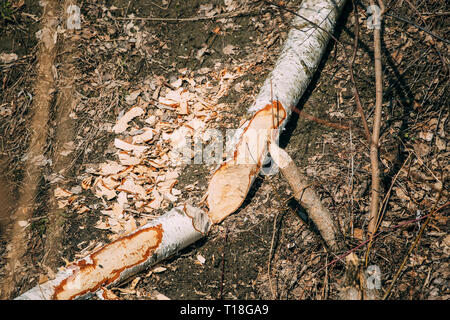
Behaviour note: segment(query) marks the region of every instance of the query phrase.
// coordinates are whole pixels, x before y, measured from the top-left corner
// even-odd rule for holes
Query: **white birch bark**
[[[105,246],[83,258],[71,264],[56,274],[56,278],[39,285],[33,288],[16,298],[18,300],[41,300],[60,299],[64,300],[88,298],[103,287],[109,287],[114,284],[118,283],[132,275],[142,271],[193,243],[206,235],[212,225],[208,216],[203,210],[190,206],[174,208],[165,214],[125,236]]]
[[[292,22],[292,27],[276,65],[264,83],[254,103],[249,109],[250,120],[243,124],[231,140],[230,148],[234,156],[221,164],[212,177],[208,189],[208,203],[210,216],[214,223],[218,223],[238,209],[243,202],[267,155],[267,143],[272,139],[278,142],[280,134],[286,125],[290,115],[309,84],[319,64],[339,15],[345,3],[345,0],[304,0]],[[248,163],[239,159],[239,154],[250,153],[254,163]],[[254,130],[258,131],[258,141],[253,143],[251,136]],[[271,133],[272,129],[278,129],[275,134]],[[270,120],[269,114],[273,115]],[[278,120],[282,122],[277,124]]]
[[[251,131],[246,129],[267,130],[253,147],[258,152],[251,154],[256,163],[240,164],[234,160],[228,161],[217,170],[210,182],[208,193],[209,215],[197,208],[189,206],[175,208],[139,229],[103,247],[97,251],[71,264],[57,273],[56,278],[35,287],[15,299],[77,299],[89,297],[103,287],[109,287],[136,273],[141,271],[174,254],[179,250],[205,236],[213,224],[221,221],[238,208],[243,201],[267,154],[266,142],[274,138],[278,141],[280,131],[273,137],[270,129],[283,129],[293,109],[306,89],[319,64],[339,14],[346,0],[304,0],[298,13],[314,24],[296,16],[292,22],[292,27],[275,67],[265,82],[255,102],[248,111],[252,118],[244,124],[234,137],[230,148],[235,149],[241,145],[241,151],[245,149],[245,139],[251,140]],[[221,202],[227,203],[232,202],[230,206],[220,206]],[[274,113],[279,115],[274,123]]]

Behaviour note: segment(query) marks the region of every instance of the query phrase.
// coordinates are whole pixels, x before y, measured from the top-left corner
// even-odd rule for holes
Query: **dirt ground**
[[[32,216],[25,223],[27,254],[15,280],[12,298],[51,277],[57,268],[81,257],[129,230],[106,227],[109,218],[103,213],[111,204],[107,197],[98,197],[84,182],[94,183],[102,164],[116,159],[115,136],[111,129],[124,112],[135,105],[145,105],[146,116],[155,116],[161,128],[152,141],[165,151],[164,135],[172,133],[189,116],[152,105],[156,92],[163,96],[175,90],[178,78],[188,79],[181,85],[204,99],[207,128],[236,128],[242,120],[277,58],[286,37],[293,14],[282,7],[295,11],[302,1],[280,1],[281,7],[263,1],[195,0],[141,0],[82,0],[75,4],[80,8],[81,29],[58,33],[58,51],[54,64],[55,84],[47,133],[47,146],[38,160],[41,173],[32,206]],[[340,228],[344,245],[342,252],[329,253],[301,207],[291,198],[292,192],[280,174],[258,177],[241,209],[213,228],[207,237],[112,290],[121,299],[155,299],[157,292],[171,299],[338,299],[345,272],[345,263],[335,258],[355,248],[364,241],[368,220],[371,175],[368,144],[365,139],[350,80],[349,64],[355,33],[355,17],[349,0],[334,34],[340,43],[331,41],[317,74],[297,107],[307,114],[326,121],[328,125],[294,114],[280,142],[312,184]],[[382,43],[384,82],[383,119],[380,142],[383,197],[388,193],[380,235],[374,242],[363,270],[377,268],[382,291],[387,290],[425,220],[421,218],[434,213],[418,245],[409,256],[389,299],[449,299],[449,257],[450,249],[448,191],[450,143],[448,127],[449,41],[444,39],[449,29],[449,5],[444,1],[415,1],[385,1],[389,11],[383,22]],[[7,260],[11,226],[25,175],[26,154],[30,144],[34,82],[37,77],[37,32],[40,28],[42,9],[34,0],[1,2],[0,54],[16,53],[17,59],[0,60],[0,283],[8,279]],[[173,169],[178,173],[175,187],[182,192],[173,200],[166,199],[153,211],[127,210],[132,229],[180,204],[200,202],[205,193],[213,166],[190,164],[155,170],[166,173]],[[361,27],[354,71],[356,80],[370,128],[372,124],[375,90],[372,30],[366,27],[368,1],[356,1]],[[132,126],[138,130],[147,123],[144,118],[133,120]],[[57,187],[70,192],[70,198],[57,198]],[[353,251],[363,260],[368,247],[364,245]],[[343,124],[347,129],[336,129],[328,123]],[[65,17],[60,13],[59,26],[64,27]],[[51,228],[56,222],[61,230]]]

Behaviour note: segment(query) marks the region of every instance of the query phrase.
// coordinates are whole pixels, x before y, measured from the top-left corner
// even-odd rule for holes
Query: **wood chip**
[[[119,191],[123,191],[127,193],[135,194],[140,196],[140,198],[145,199],[147,195],[145,189],[141,186],[135,183],[135,181],[131,178],[126,178],[122,183],[117,189]]]
[[[127,129],[129,125],[128,124],[130,121],[136,117],[143,115],[146,112],[140,107],[133,107],[120,118],[112,129],[116,134],[122,133],[123,132]]]
[[[113,190],[105,186],[105,185],[101,179],[97,182],[95,186],[95,195],[100,198],[102,198],[104,195],[108,201],[116,197],[116,192]]]
[[[118,153],[119,156],[119,160],[122,165],[130,166],[134,166],[139,164],[141,163],[141,159],[137,157],[130,156],[126,151],[122,151]]]
[[[99,173],[102,175],[113,175],[118,173],[126,168],[122,165],[121,165],[116,162],[112,161],[107,161],[109,162],[100,164]]]
[[[147,150],[149,148],[146,146],[137,145],[129,143],[128,143],[120,139],[116,138],[114,144],[116,148],[127,151],[132,151],[135,155],[139,156]]]
[[[69,197],[73,194],[72,193],[60,187],[56,187],[58,188],[55,188],[54,193],[55,198],[64,198]]]
[[[144,130],[144,133],[134,136],[132,142],[134,144],[144,143],[149,141],[153,139],[154,133],[153,129],[144,127],[144,128],[141,129]]]

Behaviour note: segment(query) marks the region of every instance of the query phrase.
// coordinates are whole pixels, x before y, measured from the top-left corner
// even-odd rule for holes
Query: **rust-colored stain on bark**
[[[272,124],[270,127],[258,128],[259,127],[253,128],[255,130],[262,129],[268,130],[273,129],[277,129],[286,117],[286,112],[280,101],[274,100],[263,108],[256,112],[250,121],[249,125],[245,128],[242,135],[243,137],[249,128],[253,127],[252,123],[255,119],[259,119],[261,117],[267,116],[267,114],[272,116]],[[236,162],[239,150],[239,146],[243,139],[238,143],[234,152],[233,158]]]
[[[52,299],[59,300],[70,300],[90,292],[95,292],[101,287],[109,284],[115,281],[123,271],[145,262],[161,244],[164,231],[161,225],[145,228],[123,237],[116,240],[85,258],[75,262],[67,268],[74,269],[73,274],[61,282],[55,289]]]

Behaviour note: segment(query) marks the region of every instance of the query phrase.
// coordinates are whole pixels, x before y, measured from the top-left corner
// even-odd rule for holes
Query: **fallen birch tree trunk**
[[[283,175],[288,182],[294,193],[294,197],[304,208],[318,229],[322,237],[329,248],[335,251],[339,248],[337,238],[337,229],[334,223],[330,212],[324,207],[315,191],[311,187],[304,175],[300,173],[292,158],[287,153],[287,152],[280,148],[274,143],[270,143],[269,147],[269,151],[276,164],[278,165]]]
[[[292,26],[277,63],[263,85],[254,103],[248,110],[250,119],[241,126],[233,138],[227,151],[228,159],[215,172],[209,184],[207,201],[209,209],[209,215],[214,223],[220,222],[239,208],[242,204],[251,186],[267,156],[267,145],[273,138],[277,143],[281,133],[294,109],[310,82],[320,62],[339,14],[346,0],[308,0],[302,2],[301,6],[292,22]]]
[[[48,281],[29,290],[15,299],[48,300],[65,300],[81,298],[88,298],[94,294],[100,289],[114,283],[119,283],[130,276],[144,270],[204,237],[211,227],[211,222],[203,210],[190,206],[174,208],[165,214],[125,236],[116,240],[83,258],[71,264],[63,270],[58,272],[55,279]]]
[[[293,109],[306,89],[320,62],[339,14],[346,0],[304,0],[292,23],[292,27],[275,67],[264,84],[252,107],[248,111],[251,117],[238,131],[229,147],[231,157],[218,168],[210,181],[207,200],[209,209],[208,215],[202,210],[191,206],[177,207],[149,223],[105,246],[84,258],[74,262],[56,274],[56,278],[38,285],[15,299],[77,299],[90,297],[103,287],[110,287],[172,255],[206,235],[213,224],[218,223],[239,208],[246,196],[267,155],[267,142],[273,140],[278,141],[281,130],[286,124]]]

